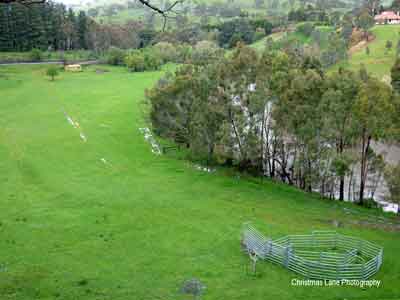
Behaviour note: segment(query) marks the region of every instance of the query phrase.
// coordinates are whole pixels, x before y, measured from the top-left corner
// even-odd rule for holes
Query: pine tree
[[[0,51],[8,51],[12,50],[12,46],[10,42],[11,40],[11,35],[10,37],[11,32],[10,27],[10,14],[11,4],[8,5],[4,4],[0,4]]]
[[[78,16],[77,25],[77,36],[79,48],[87,49],[86,35],[87,31],[87,20],[86,15],[84,11],[80,11]]]

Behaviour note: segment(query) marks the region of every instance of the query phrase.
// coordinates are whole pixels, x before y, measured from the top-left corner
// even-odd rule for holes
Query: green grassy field
[[[79,74],[64,73],[53,83],[44,76],[45,66],[0,67],[0,300],[63,299],[61,300],[189,299],[178,292],[184,279],[197,278],[207,286],[203,299],[393,299],[399,299],[400,269],[400,233],[351,223],[368,214],[377,215],[381,213],[318,198],[281,184],[236,176],[229,169],[210,174],[199,171],[177,154],[155,156],[138,128],[145,126],[144,88],[150,88],[164,72],[129,73],[123,68],[108,68],[111,72],[96,72],[96,65]],[[364,238],[385,247],[384,264],[375,278],[383,281],[380,288],[329,287],[299,288],[290,285],[291,280],[299,276],[279,266],[264,261],[258,264],[258,277],[252,277],[245,272],[250,260],[240,251],[240,228],[243,222],[252,221],[267,235],[278,237],[291,233],[307,233],[316,229],[333,229],[332,220],[341,220],[346,226],[337,229],[342,233]],[[64,112],[81,125],[78,130],[67,121]],[[343,208],[352,208],[356,213],[348,215]],[[87,136],[87,143],[80,138],[80,130]]]
[[[376,38],[368,44],[370,51],[368,56],[366,52],[365,47],[354,53],[349,57],[348,61],[340,64],[339,65],[356,71],[359,70],[361,64],[364,64],[367,70],[375,76],[381,78],[386,75],[390,77],[390,69],[394,63],[396,52],[396,47],[399,37],[400,25],[380,25],[374,27],[371,31]],[[389,40],[393,42],[393,47],[391,51],[387,52],[385,49],[386,42]]]

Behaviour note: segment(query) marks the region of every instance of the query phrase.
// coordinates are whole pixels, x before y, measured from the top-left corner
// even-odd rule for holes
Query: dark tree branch
[[[164,21],[163,24],[163,32],[165,29],[167,20],[174,17],[171,16],[171,14],[177,14],[177,13],[174,9],[177,5],[182,3],[185,1],[183,0],[178,0],[176,1],[168,7],[164,9],[162,9],[150,3],[150,0],[137,0],[145,6],[149,8],[162,17]]]

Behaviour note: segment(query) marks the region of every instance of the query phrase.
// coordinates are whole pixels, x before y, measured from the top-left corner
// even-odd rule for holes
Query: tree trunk
[[[339,191],[339,199],[340,201],[344,201],[344,195],[345,181],[345,177],[342,175],[341,177],[340,175]]]
[[[261,149],[260,161],[262,173],[262,178],[264,175],[264,168],[265,154],[264,145],[264,134],[266,131],[266,127],[265,112],[265,108],[264,106],[263,112],[263,116],[261,132]],[[268,135],[267,138],[268,140]]]
[[[275,168],[276,170],[275,166],[276,152],[276,137],[274,137],[274,139],[272,147],[273,147],[272,152],[272,158],[270,172],[270,177],[273,178],[275,177]]]
[[[308,179],[307,186],[307,190],[310,194],[312,191],[312,169],[311,162],[308,158]]]
[[[241,158],[245,157],[244,156],[244,155],[241,142],[240,137],[236,128],[236,126],[231,112],[229,112],[229,115],[232,127],[234,131],[235,136],[237,140],[240,154]]]
[[[365,130],[364,130],[362,146],[361,168],[360,185],[359,201],[359,205],[363,205],[364,197],[365,187],[367,176],[367,161],[369,149],[370,148],[371,136],[366,137],[365,134]]]
[[[345,176],[343,175],[341,175],[339,181],[340,179],[339,188],[339,199],[340,201],[344,201],[344,194]],[[339,155],[342,155],[344,150],[344,147],[343,138],[340,139],[339,148]]]

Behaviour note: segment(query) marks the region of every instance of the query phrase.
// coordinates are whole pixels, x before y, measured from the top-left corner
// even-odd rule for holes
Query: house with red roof
[[[374,19],[376,24],[400,24],[400,14],[392,11],[385,11],[380,14],[375,16]]]

